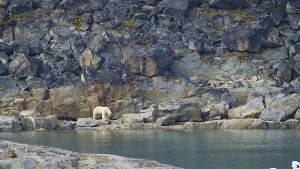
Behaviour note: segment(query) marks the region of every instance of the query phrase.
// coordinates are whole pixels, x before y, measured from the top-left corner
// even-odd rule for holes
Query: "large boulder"
[[[159,116],[158,111],[158,110],[154,108],[152,108],[148,109],[140,110],[138,114],[123,114],[122,117],[122,122],[125,123],[151,123],[155,121],[158,117]]]
[[[210,113],[209,117],[212,118],[210,117],[222,116],[220,117],[225,117],[227,116],[227,112],[229,109],[229,104],[227,102],[221,101],[221,102],[214,104],[211,105],[209,109],[211,110],[209,111]]]
[[[71,30],[67,27],[55,27],[50,30],[50,35],[53,37],[55,41],[63,43],[63,42],[70,41],[77,41],[75,40],[79,37],[75,34],[75,32]]]
[[[99,125],[99,124],[98,120],[97,120],[93,118],[81,118],[77,119],[77,122],[76,127],[95,127]]]
[[[57,116],[53,115],[45,117],[23,117],[22,120],[23,125],[24,129],[25,130],[29,131],[37,129],[41,129],[54,130],[58,127],[58,120]]]
[[[228,113],[228,118],[231,119],[236,119],[253,118],[258,118],[260,116],[261,112],[261,111],[255,108],[250,107],[247,105],[242,105],[244,106],[237,107],[229,110]]]
[[[87,45],[88,48],[93,50],[95,52],[101,52],[106,46],[106,41],[108,40],[110,39],[105,40],[107,39],[104,38],[106,37],[101,35],[98,33],[96,34],[92,34],[92,36],[91,36]],[[104,35],[106,35],[104,31],[103,34]]]
[[[146,123],[151,123],[155,122],[158,117],[159,117],[159,113],[157,109],[155,108],[149,107],[151,108],[142,110],[139,112],[142,118],[143,118],[143,122]]]
[[[101,57],[96,54],[91,50],[87,48],[83,53],[81,57],[79,58],[79,62],[80,66],[84,68],[84,67],[91,66],[95,68],[98,68],[99,64],[101,61]]]
[[[12,132],[19,131],[20,129],[20,127],[18,123],[16,118],[15,117],[1,116],[0,117],[0,132]]]
[[[230,119],[234,119],[253,118],[258,118],[265,107],[263,97],[261,96],[256,96],[256,93],[254,92],[252,93],[250,93],[247,100],[247,103],[248,104],[233,108],[228,111],[228,118]]]
[[[60,75],[63,75],[65,73],[73,73],[73,74],[78,76],[80,73],[82,69],[82,67],[73,59],[67,59],[69,60],[64,60],[57,63],[57,64],[59,71]]]
[[[155,45],[150,48],[136,47],[129,49],[128,48],[124,49],[125,56],[126,68],[132,73],[145,76],[150,77],[158,75],[164,72],[171,64],[173,60],[173,55],[171,50],[167,47],[160,45]]]
[[[38,76],[42,71],[43,67],[41,61],[35,58],[28,56],[27,56],[24,54],[18,54],[15,59],[9,64],[8,69],[11,75],[22,78],[26,78],[29,76]]]
[[[165,102],[161,102],[163,103],[159,103],[159,105],[158,109],[160,113],[164,114],[167,113],[165,114],[170,114],[177,113],[178,110],[181,106],[181,104],[176,102],[171,102],[169,103]]]
[[[34,117],[23,117],[22,119],[23,129],[27,131],[30,131],[35,130],[35,122]]]
[[[299,108],[300,96],[299,94],[293,94],[276,100],[268,104],[267,106],[262,112],[259,118],[263,120],[270,121],[276,121],[278,122],[287,120],[289,117],[290,116],[294,114],[297,110]]]
[[[143,121],[143,119],[140,114],[123,114],[122,117],[122,122],[125,123],[142,123]]]
[[[167,120],[170,119],[171,119],[172,122],[177,122],[196,121],[201,121],[201,117],[200,108],[198,108],[198,105],[194,105],[189,103],[182,103],[172,102],[168,103],[164,102],[159,104],[159,109],[158,107],[160,117],[164,116],[168,116]]]
[[[51,116],[47,116],[45,119],[45,128],[48,130],[53,130],[57,129],[58,125],[58,117],[55,115],[49,115]]]
[[[290,0],[286,5],[286,12],[291,15],[299,14],[300,12],[300,5],[299,1],[295,0]]]
[[[254,27],[251,25],[247,24],[243,24],[243,25],[232,27],[228,27],[225,31],[223,37],[222,43],[224,47],[229,49],[231,50],[243,52],[243,51],[250,52],[257,52],[260,48],[261,46],[262,30],[260,27]]]
[[[175,124],[176,121],[175,120],[172,116],[171,118],[171,115],[166,115],[166,116],[158,118],[155,122],[156,125],[161,126],[166,126]]]
[[[224,102],[228,103],[229,107],[230,107],[234,106],[235,102],[235,100],[233,96],[228,89],[224,88],[212,88],[214,89],[210,89],[208,93],[202,95],[202,101],[208,105],[215,104],[220,102]]]

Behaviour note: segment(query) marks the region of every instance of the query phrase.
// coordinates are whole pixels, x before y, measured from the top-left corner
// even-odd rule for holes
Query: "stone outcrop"
[[[12,132],[19,131],[21,129],[18,123],[16,118],[14,117],[0,116],[0,132]]]
[[[44,168],[42,167],[51,168],[76,168],[80,169],[93,168],[154,168],[160,168],[173,169],[178,168],[173,166],[159,163],[155,161],[148,160],[127,158],[119,156],[104,154],[90,154],[78,153],[50,147],[33,145],[20,144],[7,141],[0,141],[0,168]]]
[[[24,117],[22,118],[22,122],[24,130],[30,131],[32,130],[41,129],[54,130],[58,128],[58,117],[54,115],[50,115],[52,116],[42,117],[31,117],[33,116],[28,117]]]

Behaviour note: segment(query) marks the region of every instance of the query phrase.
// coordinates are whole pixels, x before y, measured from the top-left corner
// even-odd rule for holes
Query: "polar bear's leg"
[[[111,117],[112,113],[108,107],[103,107],[102,112],[102,119],[107,120],[109,120]]]
[[[109,118],[106,112],[104,110],[102,113],[102,119],[105,120],[109,119]]]

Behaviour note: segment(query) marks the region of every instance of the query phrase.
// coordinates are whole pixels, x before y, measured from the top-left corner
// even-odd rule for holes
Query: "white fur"
[[[104,120],[109,120],[111,118],[112,114],[112,113],[108,107],[96,106],[98,107],[94,108],[93,113],[93,117],[94,119],[98,119],[102,118]]]

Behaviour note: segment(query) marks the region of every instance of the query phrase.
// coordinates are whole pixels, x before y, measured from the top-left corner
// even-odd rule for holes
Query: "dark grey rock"
[[[20,129],[20,127],[18,123],[16,118],[15,117],[1,116],[0,117],[0,132],[12,132],[19,131]]]
[[[230,27],[225,30],[222,41],[225,47],[230,49],[231,50],[240,51],[257,52],[261,47],[262,32],[260,28],[254,28],[249,25],[245,24],[243,25],[234,27]]]
[[[105,6],[107,4],[108,0],[91,0],[92,4],[97,7],[98,10],[102,10]]]
[[[203,48],[203,43],[200,41],[195,40],[191,39],[190,41],[189,39],[189,49],[195,51],[199,53],[202,52],[204,47]]]
[[[67,60],[59,62],[58,63],[58,67],[60,74],[61,75],[66,72],[69,72],[74,74],[78,76],[78,74],[79,76],[82,69],[78,63],[73,59],[69,59],[71,60]]]
[[[77,118],[77,122],[76,127],[95,127],[99,125],[99,123],[96,119],[90,118],[79,118],[78,120]]]
[[[261,42],[261,48],[277,48],[282,46],[278,40],[277,39],[275,40],[270,40],[262,39]]]
[[[58,126],[57,130],[73,130],[76,123],[74,123],[70,121],[65,121],[67,122],[60,122],[59,124],[59,128]]]
[[[56,8],[60,3],[60,0],[44,0],[42,1],[36,1],[38,2],[40,7],[47,10],[51,10]]]
[[[286,12],[289,14],[299,14],[300,10],[300,5],[299,1],[295,0],[291,0],[287,3],[286,8]]]
[[[9,17],[8,11],[7,13],[4,9],[0,8],[0,12],[2,15],[0,17],[0,22],[3,23],[7,21],[8,21]]]
[[[224,102],[228,103],[229,107],[235,106],[234,105],[235,103],[233,95],[232,95],[228,89],[222,88],[218,88],[214,89],[210,89],[209,92],[203,95],[203,98],[202,98],[205,103],[210,104],[218,103],[224,101]]]
[[[78,37],[77,36],[74,32],[75,31],[73,31],[66,27],[55,27],[50,30],[50,35],[56,40],[61,42],[72,41],[76,41]]]
[[[284,47],[280,47],[282,48],[277,48],[270,50],[268,50],[260,54],[255,54],[255,56],[265,61],[269,61],[276,60],[284,59],[288,58],[288,52],[286,48]]]
[[[278,122],[287,120],[289,116],[296,112],[299,106],[299,95],[297,94],[293,94],[276,100],[270,103],[266,108],[261,114],[259,118],[263,120],[272,121],[276,121]]]
[[[13,46],[3,42],[0,42],[0,51],[6,53],[8,55],[9,55],[13,54],[14,50],[14,47]]]
[[[166,116],[159,118],[154,122],[160,126],[166,126],[175,124],[175,120],[169,115],[166,115]]]
[[[106,10],[102,11],[98,11],[94,12],[93,17],[94,22],[99,23],[103,22],[108,20],[108,11]]]
[[[93,22],[93,15],[90,13],[86,13],[81,16],[82,22],[89,24],[92,24]]]
[[[296,15],[297,16],[292,15],[294,16],[291,16],[290,20],[291,26],[292,29],[297,30],[300,28],[300,17]]]
[[[6,75],[8,71],[6,67],[2,62],[1,60],[0,63],[0,75]]]
[[[34,9],[33,6],[34,8],[34,2],[30,3],[26,2],[28,1],[23,1],[19,0],[21,1],[15,1],[8,6],[8,12],[9,10],[11,15],[15,15],[30,11]]]
[[[285,8],[283,7],[277,7],[271,14],[271,19],[274,25],[280,25],[280,23],[284,20],[286,12],[285,14]]]
[[[79,1],[73,0],[62,0],[62,3],[64,7],[68,10],[73,10],[83,5],[89,1],[87,0],[83,0]]]
[[[131,72],[135,74],[143,75],[151,77],[151,76],[155,76],[162,73],[163,72],[169,67],[173,60],[173,55],[171,50],[167,47],[160,45],[156,44],[158,45],[154,45],[150,48],[147,48],[135,47],[131,49],[127,48],[125,52],[127,52],[125,60],[126,60],[126,68]]]
[[[241,0],[212,0],[209,2],[209,6],[213,8],[222,9],[234,9],[241,8],[243,4],[243,1]]]
[[[300,77],[299,77],[295,79],[290,82],[291,88],[291,92],[294,93],[299,93],[300,91]]]
[[[45,117],[34,117],[34,123],[35,129],[46,129]]]
[[[160,1],[158,0],[144,0],[142,1],[149,5],[154,6]]]
[[[41,69],[43,69],[41,61],[37,59],[23,54],[20,54],[9,64],[8,68],[11,75],[22,78],[26,78],[29,76],[38,76],[43,70]]]
[[[282,62],[276,65],[274,65],[274,67],[276,70],[276,74],[275,76],[280,83],[286,82],[290,82],[291,78],[291,72],[290,68],[283,63]]]
[[[9,77],[1,76],[0,77],[0,97],[3,99],[15,97],[18,95],[19,95],[19,89],[16,84],[16,81]]]
[[[164,13],[167,14],[174,16],[180,16],[185,15],[188,10],[192,8],[196,7],[200,5],[200,1],[196,0],[184,0],[186,1],[178,0],[163,0],[159,5],[163,6],[165,9],[164,8]]]
[[[10,42],[15,40],[14,37],[14,26],[9,26],[5,29],[4,29],[2,34],[3,34],[2,38],[4,41],[5,42]],[[4,51],[4,52],[8,54],[8,53]]]
[[[9,0],[0,0],[0,7],[2,8],[6,8],[9,4]]]
[[[92,33],[90,36],[89,40],[88,38],[87,46],[88,48],[97,53],[100,52],[106,47],[107,43],[106,39],[101,34],[97,33]]]
[[[58,117],[55,115],[49,115],[51,116],[47,116],[45,119],[45,128],[48,130],[55,130],[58,126]]]
[[[30,131],[35,130],[35,122],[34,117],[24,117],[22,118],[23,130]]]
[[[26,83],[30,88],[35,87],[42,86],[40,85],[44,84],[44,80],[40,78],[33,76],[28,76],[25,81]]]

